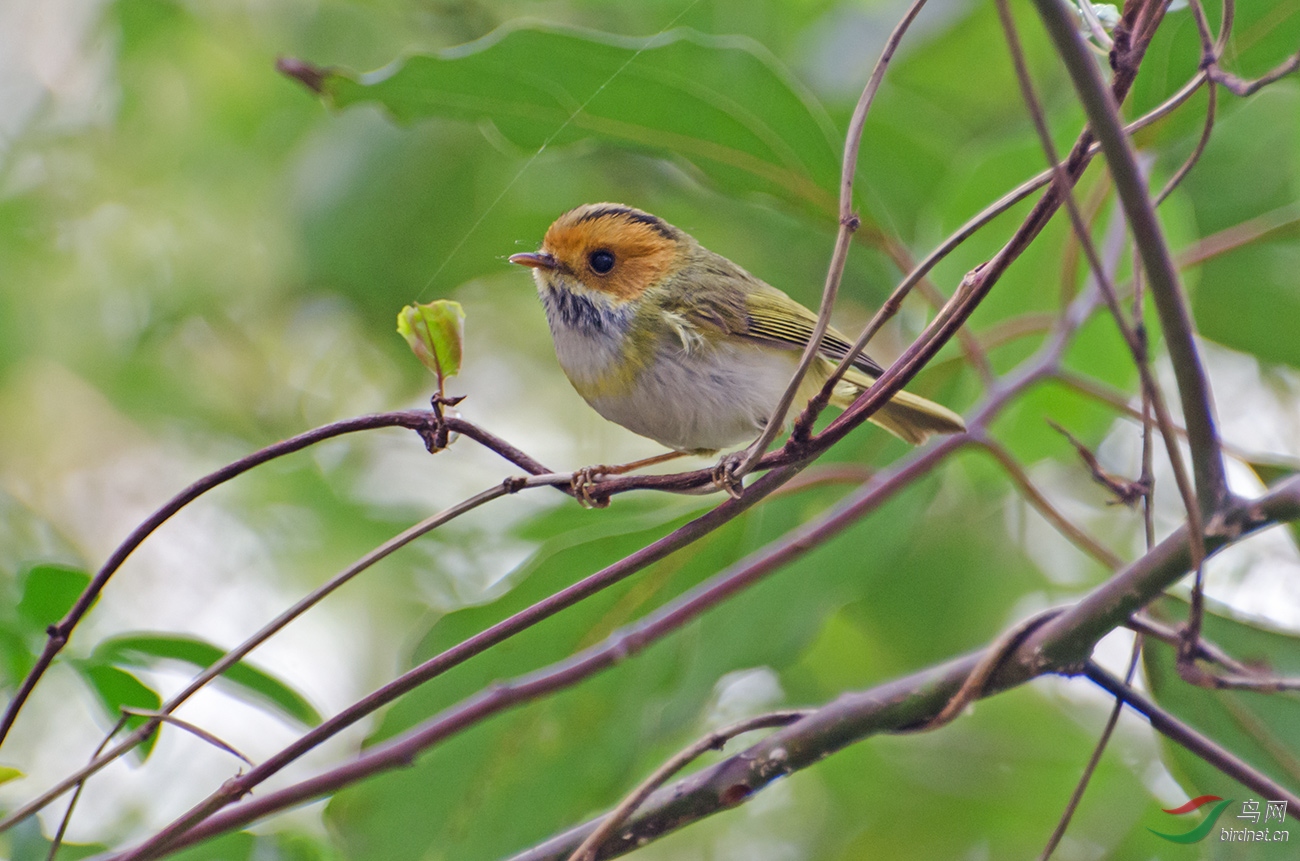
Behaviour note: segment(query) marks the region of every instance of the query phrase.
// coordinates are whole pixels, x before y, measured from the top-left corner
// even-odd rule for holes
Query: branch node
[[[861,226],[861,218],[855,213],[850,213],[841,219],[840,223],[850,232],[856,232]]]
[[[449,446],[451,440],[450,433],[443,410],[443,406],[454,407],[464,400],[466,395],[447,397],[441,391],[433,395],[430,400],[432,412],[428,421],[416,431],[425,443],[426,448],[431,454],[435,454]]]
[[[722,804],[729,807],[739,804],[747,798],[753,792],[753,788],[743,783],[736,783],[729,786],[720,794],[719,799]]]
[[[251,788],[245,786],[241,775],[227,779],[221,786],[218,792],[220,796],[227,799],[232,802],[239,800],[251,792]]]

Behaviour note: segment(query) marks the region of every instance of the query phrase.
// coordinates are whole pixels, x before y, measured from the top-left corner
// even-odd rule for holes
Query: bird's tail
[[[892,396],[891,400],[870,417],[870,421],[912,445],[921,445],[933,434],[947,434],[964,432],[966,427],[960,415],[941,405],[905,391],[901,391]],[[837,387],[832,403],[842,408],[849,406],[856,397],[872,383],[872,378],[854,370],[846,374],[842,383]]]

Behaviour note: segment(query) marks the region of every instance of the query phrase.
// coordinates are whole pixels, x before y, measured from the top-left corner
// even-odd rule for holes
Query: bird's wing
[[[670,294],[677,298],[664,301],[662,307],[665,319],[677,333],[688,350],[711,333],[749,339],[780,347],[801,351],[806,347],[816,324],[816,315],[781,291],[754,277],[719,255],[703,251],[704,257],[697,268],[709,278],[711,290],[703,290],[695,285],[678,285]],[[852,343],[831,326],[822,338],[819,353],[828,360],[838,362],[849,352]],[[874,378],[883,374],[882,367],[861,352],[852,363],[854,367]]]
[[[812,312],[780,291],[769,287],[764,290],[752,290],[747,297],[748,337],[802,350],[811,338],[817,319]],[[852,345],[840,332],[830,327],[823,337],[819,351],[825,358],[838,362],[848,353]],[[859,353],[852,365],[873,377],[881,376],[883,369],[865,354]]]

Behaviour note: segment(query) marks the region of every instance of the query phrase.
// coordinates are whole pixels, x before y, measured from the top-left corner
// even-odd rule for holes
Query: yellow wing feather
[[[677,294],[682,298],[670,311],[676,322],[687,323],[695,329],[746,338],[791,350],[803,350],[812,336],[817,316],[784,293],[751,276],[724,258],[705,252],[710,259],[707,270],[715,288],[708,291],[686,290]],[[947,408],[905,391],[900,391],[869,420],[911,444],[919,445],[935,433],[958,433],[966,430],[962,417]],[[837,388],[832,403],[844,409],[884,371],[868,356],[859,354]],[[834,327],[828,327],[818,351],[824,361],[816,364],[813,373],[824,379],[851,348],[851,342]],[[728,280],[732,282],[733,290],[718,289]]]

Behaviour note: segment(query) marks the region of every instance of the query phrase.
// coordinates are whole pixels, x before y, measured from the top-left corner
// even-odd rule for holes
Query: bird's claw
[[[724,455],[713,469],[711,476],[714,485],[725,492],[734,499],[740,499],[743,493],[743,476],[737,476],[736,472],[745,459],[746,452],[742,451]]]
[[[594,496],[592,491],[600,481],[600,477],[608,472],[609,467],[601,465],[596,465],[581,468],[574,473],[570,483],[570,487],[576,500],[585,508],[603,508],[609,506],[609,498]]]

